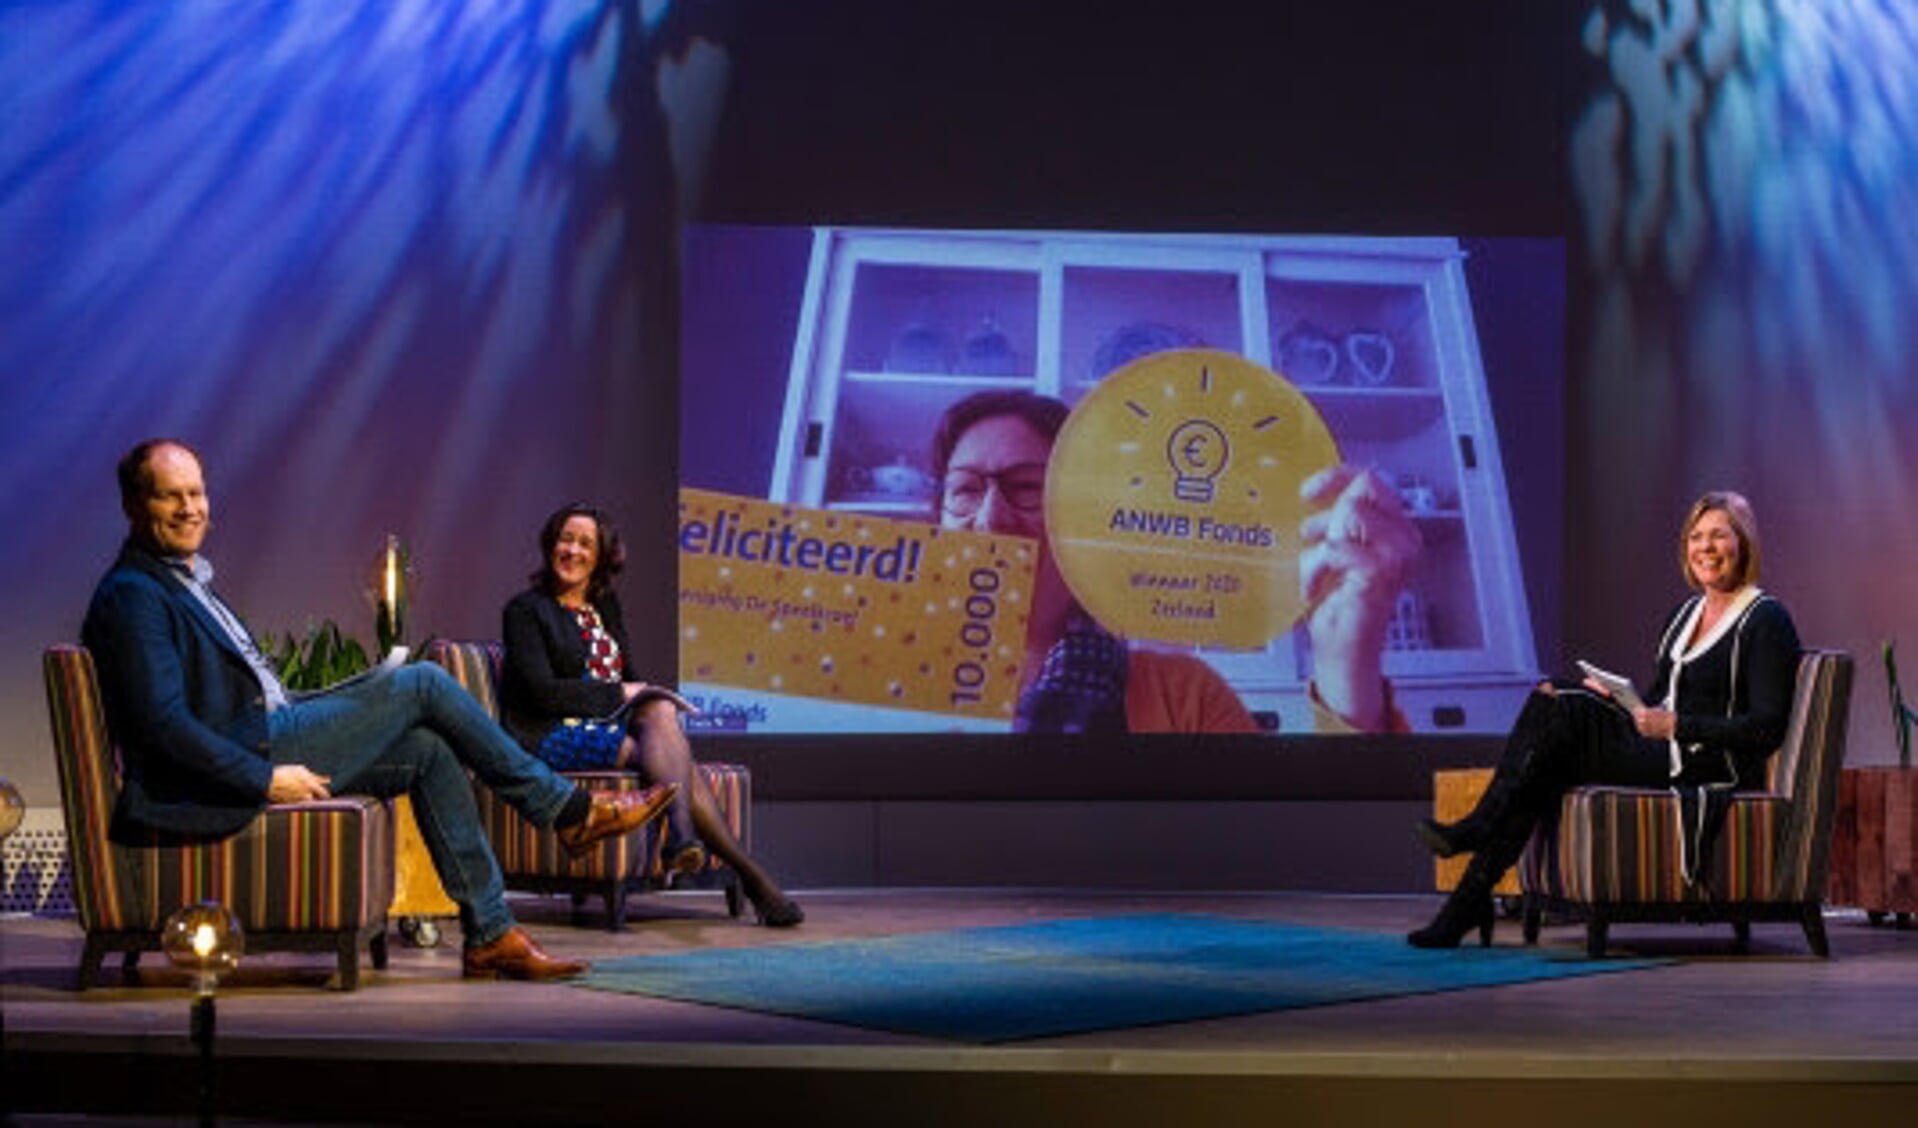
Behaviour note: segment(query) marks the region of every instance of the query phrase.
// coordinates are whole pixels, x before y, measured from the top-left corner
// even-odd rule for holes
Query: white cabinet
[[[1187,345],[1227,349],[1286,374],[1321,411],[1347,461],[1375,466],[1396,482],[1423,535],[1424,551],[1400,603],[1384,665],[1415,730],[1499,731],[1508,725],[1538,670],[1504,479],[1458,244],[1450,238],[1169,236],[823,228],[816,230],[769,498],[925,519],[933,515],[928,446],[938,417],[949,404],[983,387],[1026,388],[1074,402],[1111,369],[1148,352]],[[1257,652],[1204,652],[1255,711],[1288,733],[1312,728],[1304,693],[1311,662],[1303,631],[1296,630]]]

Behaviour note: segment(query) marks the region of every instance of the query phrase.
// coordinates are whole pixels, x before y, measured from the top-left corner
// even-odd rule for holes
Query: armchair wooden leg
[[[107,949],[100,939],[92,934],[87,934],[77,970],[77,985],[79,990],[84,992],[97,984],[100,971]]]
[[[1813,954],[1821,958],[1828,958],[1830,954],[1828,942],[1823,923],[1821,904],[1814,902],[1803,907],[1801,911],[1801,921],[1808,944]]]
[[[374,969],[384,971],[388,966],[388,940],[386,932],[383,930],[374,934],[369,943],[369,951]]]
[[[1587,923],[1587,952],[1589,958],[1599,959],[1604,957],[1607,941],[1608,922],[1595,912]]]
[[[337,943],[337,955],[340,989],[344,992],[352,992],[358,988],[358,936],[352,932],[341,933]]]
[[[1734,932],[1735,948],[1741,953],[1749,952],[1751,939],[1751,922],[1744,920],[1734,920],[1732,924]]]
[[[1541,897],[1529,893],[1524,896],[1523,903],[1522,935],[1525,946],[1536,946],[1540,934],[1543,907]]]

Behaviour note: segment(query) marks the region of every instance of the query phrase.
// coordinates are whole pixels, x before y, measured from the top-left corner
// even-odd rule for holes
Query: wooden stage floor
[[[735,1120],[779,1119],[792,1100],[841,1123],[1138,1122],[1168,1114],[1222,1121],[1283,1112],[1292,1123],[1357,1123],[1406,1118],[1421,1124],[1676,1122],[1800,1123],[1918,1106],[1918,931],[1869,926],[1862,913],[1835,911],[1828,920],[1833,959],[1811,958],[1796,925],[1756,925],[1749,955],[1734,952],[1730,927],[1614,925],[1614,951],[1681,958],[1680,964],[1622,976],[1593,976],[1076,1035],[982,1048],[791,1018],[552,985],[465,983],[458,978],[457,929],[429,951],[394,943],[386,972],[364,971],[357,993],[326,991],[327,957],[272,955],[252,958],[218,997],[222,1105],[238,1117],[278,1121],[622,1121],[635,1091],[659,1114],[736,1113]],[[138,985],[122,985],[112,957],[100,987],[83,995],[72,989],[80,932],[70,920],[0,920],[0,974],[7,1060],[1,1085],[15,1114],[188,1115],[194,1107],[185,979],[147,955]],[[696,893],[634,898],[626,932],[572,926],[562,899],[516,899],[521,918],[552,953],[585,958],[853,937],[1148,911],[1185,911],[1402,933],[1430,916],[1437,898],[1279,894],[1155,894],[1020,890],[847,890],[804,893],[808,923],[783,934],[726,919],[717,895]],[[1548,926],[1541,942],[1579,951],[1582,930]],[[1518,922],[1503,921],[1495,942],[1520,944]]]

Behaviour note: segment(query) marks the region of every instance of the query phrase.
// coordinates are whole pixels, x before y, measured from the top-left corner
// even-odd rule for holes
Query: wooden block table
[[[1913,830],[1918,824],[1918,769],[1890,767],[1845,768],[1841,774],[1839,805],[1834,830],[1827,899],[1830,903],[1862,907],[1874,925],[1890,914],[1895,914],[1898,927],[1907,927],[1918,908],[1918,847]]]
[[[415,947],[432,947],[438,942],[439,928],[433,918],[456,916],[457,908],[445,891],[420,833],[409,797],[401,796],[394,800],[395,826],[395,890],[388,914],[398,922],[404,940]]]
[[[1438,821],[1449,823],[1464,817],[1472,810],[1492,778],[1493,769],[1453,769],[1436,771],[1434,775],[1434,816]],[[1471,857],[1470,853],[1463,853],[1448,859],[1435,859],[1436,889],[1447,892],[1455,888]],[[1515,868],[1506,871],[1493,889],[1497,896],[1517,897],[1521,894]]]

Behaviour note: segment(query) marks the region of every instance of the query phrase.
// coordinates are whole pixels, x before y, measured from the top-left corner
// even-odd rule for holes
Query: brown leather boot
[[[707,867],[708,859],[705,849],[701,844],[694,842],[682,846],[674,850],[667,850],[662,855],[661,864],[664,874],[668,876],[696,874]]]
[[[463,977],[468,978],[498,979],[503,978],[535,981],[570,978],[583,974],[591,966],[585,962],[556,959],[547,955],[522,928],[515,926],[497,940],[488,945],[466,949],[462,957]]]
[[[667,782],[639,790],[593,792],[587,817],[579,823],[560,829],[556,833],[560,845],[573,857],[583,855],[605,838],[626,834],[638,829],[659,816],[678,794],[678,783]]]

